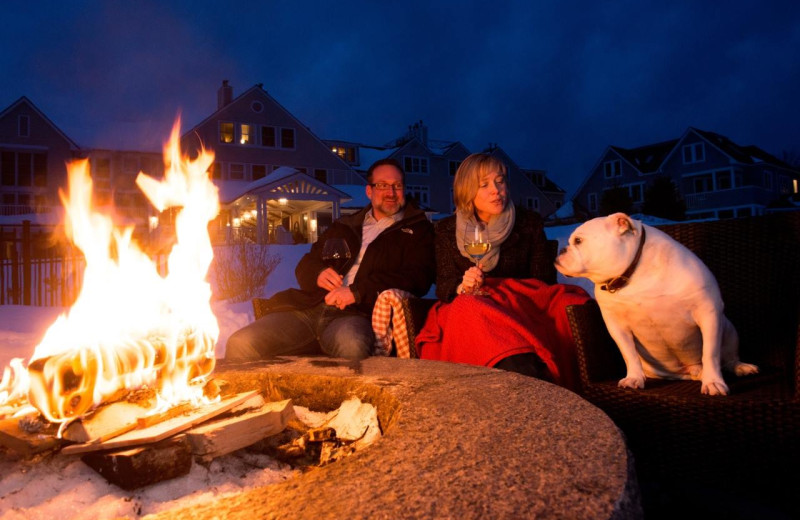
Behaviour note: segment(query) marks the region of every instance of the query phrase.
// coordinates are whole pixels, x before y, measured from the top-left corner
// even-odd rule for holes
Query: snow
[[[82,462],[78,456],[50,455],[27,461],[8,451],[0,451],[0,520],[31,519],[100,519],[123,517],[135,518],[158,511],[211,501],[230,493],[235,493],[251,487],[266,485],[292,477],[292,470],[268,457],[241,451],[215,460],[207,466],[194,463],[188,475],[129,492],[112,485]],[[8,306],[0,306],[0,366],[6,367],[12,358],[21,358],[26,362],[50,325],[64,309],[49,307]],[[292,246],[270,245],[270,252],[281,256],[281,262],[271,275],[262,295],[268,297],[283,289],[296,286],[294,268],[301,256],[309,250],[310,244]],[[253,320],[252,306],[249,302],[239,303],[217,302],[211,305],[221,328],[216,353],[217,357],[224,357],[224,344],[229,334]],[[576,225],[545,228],[548,238],[557,239],[561,248],[565,245],[569,235]],[[593,295],[591,284],[584,280],[563,279],[560,274],[559,282],[581,284]],[[427,296],[433,297],[434,288]]]

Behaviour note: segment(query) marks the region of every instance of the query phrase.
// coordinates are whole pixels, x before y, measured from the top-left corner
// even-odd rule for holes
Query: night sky
[[[401,135],[416,121],[425,121],[432,139],[459,140],[473,152],[497,142],[521,167],[543,169],[571,195],[608,145],[634,147],[680,137],[689,126],[720,133],[743,145],[754,144],[779,157],[800,155],[800,1],[731,0],[727,2],[698,0],[600,2],[594,1],[412,1],[398,2],[300,1],[66,1],[4,3],[0,9],[0,110],[25,95],[65,132],[83,147],[159,150],[179,112],[186,131],[216,110],[216,92],[223,79],[231,81],[235,96],[258,83],[322,139],[341,139],[381,145]]]

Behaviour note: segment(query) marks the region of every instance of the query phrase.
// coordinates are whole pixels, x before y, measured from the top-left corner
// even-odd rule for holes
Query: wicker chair
[[[800,399],[797,392],[800,375],[800,332],[797,327],[800,309],[800,210],[762,216],[728,220],[660,226],[664,231],[696,253],[713,272],[720,286],[726,313],[740,335],[740,359],[759,365],[761,374],[738,378],[731,374],[724,374],[731,393],[725,397],[701,395],[699,381],[671,381],[647,379],[644,390],[618,388],[617,381],[626,374],[622,357],[606,329],[595,300],[567,309],[577,347],[583,397],[605,411],[624,432],[637,461],[637,470],[642,480],[710,486],[723,493],[794,502],[784,476],[794,474],[800,464]]]

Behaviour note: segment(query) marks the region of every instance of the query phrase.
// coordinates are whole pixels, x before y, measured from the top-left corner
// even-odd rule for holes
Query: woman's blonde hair
[[[495,157],[485,153],[476,153],[470,155],[462,162],[457,171],[454,179],[453,190],[453,194],[456,210],[460,212],[464,215],[470,215],[474,210],[473,201],[479,189],[481,177],[489,174],[493,172],[497,172],[507,177],[507,169],[504,163]]]

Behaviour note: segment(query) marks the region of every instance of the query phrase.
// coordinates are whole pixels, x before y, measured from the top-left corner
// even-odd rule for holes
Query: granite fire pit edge
[[[359,362],[322,358],[285,358],[269,362],[241,365],[218,365],[215,375],[238,391],[260,388],[271,400],[292,397],[295,404],[322,411],[336,409],[346,397],[355,396],[376,406],[384,436],[373,445],[338,462],[310,470],[283,482],[221,498],[212,503],[162,512],[146,518],[180,519],[333,518],[568,518],[572,519],[635,518],[643,517],[632,457],[618,428],[603,412],[570,391],[548,383],[504,371],[450,363],[375,357]]]

